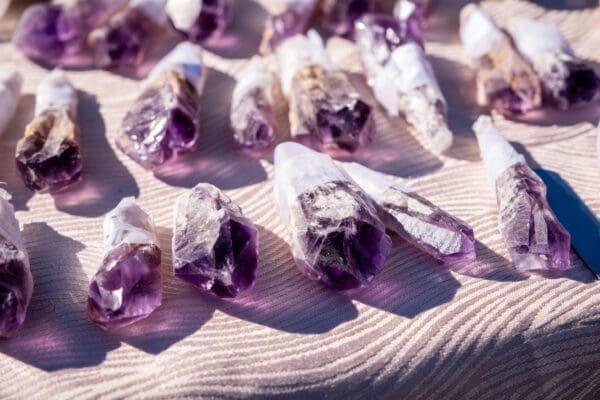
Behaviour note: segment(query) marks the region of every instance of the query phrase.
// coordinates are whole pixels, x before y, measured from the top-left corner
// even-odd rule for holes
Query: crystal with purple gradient
[[[345,36],[349,36],[353,33],[355,21],[365,14],[374,12],[376,4],[375,0],[323,0],[320,4],[320,8],[323,14],[325,25],[333,32],[338,35]]]
[[[195,87],[181,72],[172,70],[166,70],[153,79],[138,98],[123,120],[120,133],[117,139],[117,145],[126,154],[146,168],[160,165],[172,159],[176,154],[196,150],[200,130],[199,117],[199,96]]]
[[[213,185],[207,184],[199,184],[177,199],[174,212],[173,261],[174,275],[204,291],[211,292],[220,297],[235,297],[242,291],[252,287],[256,280],[258,265],[258,231],[253,223],[242,214],[242,210],[226,195]]]
[[[33,279],[31,274],[28,255],[19,230],[19,225],[14,214],[14,207],[9,203],[10,195],[4,190],[0,188],[0,338],[8,338],[14,335],[17,330],[24,322],[33,290]]]
[[[302,33],[306,30],[318,4],[318,0],[287,0],[285,10],[281,13],[276,15],[272,15],[268,17],[260,48],[261,53],[265,54],[274,51],[278,45],[286,39]]]
[[[292,252],[299,268],[309,279],[318,280],[334,290],[344,290],[359,287],[370,282],[382,266],[391,248],[391,242],[372,202],[356,185],[350,182],[329,156],[311,150],[297,143],[287,142],[278,145],[275,151],[275,194],[279,207],[280,215],[290,234]]]
[[[167,0],[166,11],[170,22],[174,28],[176,30],[189,40],[196,43],[202,43],[211,39],[220,37],[225,30],[231,19],[231,10],[233,5],[231,0]]]
[[[422,251],[447,264],[455,264],[464,263],[475,259],[475,243],[473,229],[467,224],[436,206],[407,187],[396,183],[375,171],[356,163],[341,163],[342,169],[380,206],[379,214],[387,229],[392,231]]]
[[[89,318],[104,329],[110,329],[122,327],[148,317],[162,302],[162,293],[161,251],[159,247],[153,224],[149,216],[137,206],[132,198],[126,198],[112,211],[107,215],[104,224],[104,238],[105,255],[100,268],[90,282],[87,309]]]
[[[109,17],[127,4],[127,0],[77,0],[73,1],[55,1],[48,4],[35,4],[27,8],[23,14],[16,29],[13,39],[16,46],[26,55],[34,60],[53,65],[67,65],[78,64],[82,61],[78,57],[86,48],[86,41],[89,33],[95,28],[105,23]]]

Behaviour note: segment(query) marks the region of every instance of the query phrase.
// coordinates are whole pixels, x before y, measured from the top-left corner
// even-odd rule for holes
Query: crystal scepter
[[[544,183],[527,164],[523,156],[516,151],[498,132],[491,118],[487,116],[480,116],[473,126],[487,174],[497,199],[499,212],[499,228],[510,255],[517,269],[524,270],[564,270],[570,268],[570,235],[560,223],[552,211],[546,199],[546,187]]]

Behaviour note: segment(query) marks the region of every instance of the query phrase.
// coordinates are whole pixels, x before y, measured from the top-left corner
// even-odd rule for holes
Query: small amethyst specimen
[[[320,149],[331,150],[339,149],[351,152],[374,139],[376,130],[372,107],[361,99],[343,72],[333,69],[325,51],[322,40],[315,31],[309,31],[308,36],[298,35],[283,42],[277,49],[277,60],[279,64],[283,93],[289,100],[290,129],[292,137],[304,143]]]
[[[147,50],[166,24],[166,16],[164,8],[164,0],[132,0],[128,7],[112,17],[107,24],[93,31],[89,37],[89,43],[93,51],[96,65],[103,68],[138,65],[142,61]]]
[[[392,231],[422,251],[447,264],[461,264],[475,259],[475,243],[473,229],[466,223],[444,211],[416,193],[406,186],[396,183],[375,171],[356,163],[340,163],[343,169],[357,185],[369,195],[379,206],[380,217],[387,229]]]
[[[275,50],[279,44],[285,40],[294,36],[305,32],[315,12],[319,0],[287,0],[285,8],[283,12],[279,14],[268,17],[260,49],[261,53],[266,54]]]
[[[538,77],[532,68],[515,48],[509,36],[497,27],[491,16],[474,4],[468,4],[460,12],[460,37],[466,52],[476,68],[477,98],[478,105],[491,107],[506,115],[523,114],[541,106],[541,85]]]
[[[221,37],[231,19],[231,10],[233,5],[231,0],[167,0],[166,7],[166,12],[170,22],[174,28],[189,40],[196,43],[201,43],[213,38]]]
[[[490,117],[481,116],[473,126],[488,175],[496,194],[499,210],[499,227],[506,246],[517,269],[524,270],[564,270],[570,268],[570,235],[557,219],[546,200],[546,187],[542,180],[536,175],[526,163],[524,157],[518,153],[514,149],[497,131]]]
[[[333,32],[338,35],[344,36],[348,36],[353,33],[355,21],[365,14],[374,12],[376,3],[374,0],[322,0],[320,3],[320,8],[324,16],[325,25]]]
[[[108,19],[112,15],[127,4],[127,0],[55,0],[47,4],[35,4],[26,9],[20,20],[13,39],[16,46],[26,55],[32,59],[52,65],[75,65],[81,63],[80,57],[86,49],[86,41],[89,33],[95,28],[104,24]]]
[[[181,153],[196,150],[200,130],[199,115],[199,94],[202,89],[205,71],[202,64],[201,49],[197,46],[185,41],[179,45],[160,62],[150,74],[144,89],[124,118],[116,144],[122,151],[144,167],[149,168],[163,164]]]
[[[0,338],[10,338],[24,322],[33,290],[33,282],[28,255],[19,230],[19,224],[15,216],[13,206],[9,203],[10,195],[4,189],[0,189]]]
[[[370,282],[382,266],[391,248],[391,241],[371,199],[364,193],[337,167],[329,156],[309,149],[297,143],[285,142],[275,148],[275,196],[278,203],[280,215],[290,234],[292,253],[300,270],[311,279],[320,281],[327,286],[336,290],[344,290],[359,287]]]
[[[56,192],[80,180],[82,169],[82,161],[79,140],[79,130],[75,121],[77,102],[77,92],[61,70],[55,70],[40,83],[36,96],[36,105],[35,116],[32,122],[27,125],[24,136],[17,144],[16,155],[16,162],[17,170],[25,184],[30,190],[45,192],[45,191]]]
[[[234,141],[241,147],[256,149],[268,147],[273,141],[275,137],[275,125],[276,121],[275,110],[275,79],[264,59],[258,56],[254,56],[241,74],[232,95],[230,119],[234,134]]]
[[[173,247],[173,261],[174,275],[204,291],[208,291],[220,297],[235,297],[242,291],[254,286],[258,265],[258,231],[252,222],[242,214],[241,209],[226,195],[213,185],[207,184],[199,184],[190,191],[179,197],[175,205]]]
[[[136,205],[133,198],[124,198],[117,207],[106,216],[104,223],[104,246],[105,254],[100,268],[90,283],[87,307],[89,318],[104,329],[110,329],[125,326],[148,317],[162,302],[162,285],[161,254],[154,226],[149,216]]]
[[[529,61],[540,78],[542,85],[544,98],[546,102],[554,104],[563,109],[575,106],[591,103],[600,98],[600,78],[591,64],[577,57],[556,26],[552,23],[521,18],[515,18],[509,21],[508,29],[518,49]]]

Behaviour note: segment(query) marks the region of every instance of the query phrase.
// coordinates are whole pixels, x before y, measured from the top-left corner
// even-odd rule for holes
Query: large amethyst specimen
[[[577,57],[556,26],[552,23],[520,18],[510,20],[508,28],[518,49],[529,61],[540,78],[542,84],[544,99],[549,103],[555,104],[562,109],[593,102],[600,97],[600,78],[591,64]]]
[[[266,148],[274,141],[276,120],[275,111],[275,79],[264,59],[254,56],[241,74],[232,95],[230,118],[231,125],[234,131],[234,140],[239,146],[254,149]]]
[[[235,297],[242,291],[252,287],[256,279],[258,264],[258,231],[253,223],[243,215],[241,209],[226,195],[213,185],[207,184],[199,184],[190,191],[179,197],[175,205],[173,247],[173,266],[175,276],[204,291],[211,292],[220,297]]]
[[[355,21],[365,14],[374,12],[376,4],[375,0],[322,0],[320,3],[320,8],[324,16],[324,21],[327,27],[333,32],[338,35],[347,36],[353,33]]]
[[[336,290],[344,290],[359,287],[370,282],[382,266],[391,248],[391,241],[385,232],[385,227],[377,215],[377,211],[370,198],[345,176],[329,156],[311,150],[297,143],[287,142],[278,145],[275,151],[275,194],[279,207],[280,215],[290,234],[292,253],[300,270],[311,279],[320,281],[327,286]]]
[[[62,71],[56,69],[42,81],[37,91],[35,116],[32,122],[27,125],[24,136],[17,144],[16,155],[16,164],[17,170],[26,186],[32,190],[56,192],[80,180],[82,169],[82,161],[79,140],[79,130],[75,121],[77,102],[76,90],[68,80]]]
[[[100,268],[90,283],[87,307],[89,318],[104,329],[110,329],[125,326],[147,317],[162,303],[162,285],[161,254],[154,226],[149,216],[136,205],[133,198],[126,198],[112,211],[106,217],[104,223],[104,244],[105,254]]]
[[[477,101],[481,106],[487,106],[497,110],[506,115],[522,114],[541,106],[541,85],[538,77],[532,68],[520,54],[514,46],[509,36],[498,28],[492,18],[475,4],[469,4],[460,11],[460,37],[466,52],[476,67]]]
[[[166,7],[166,12],[170,22],[174,28],[189,40],[196,43],[201,43],[213,38],[221,36],[226,28],[231,18],[231,10],[233,5],[231,0],[167,0]]]
[[[481,153],[488,175],[496,194],[499,210],[499,228],[507,248],[516,267],[521,270],[564,270],[570,268],[570,235],[560,223],[552,211],[546,199],[546,187],[542,180],[536,175],[526,163],[524,157],[518,153],[514,149],[497,131],[490,117],[481,116],[472,127],[476,134]]]
[[[168,161],[178,154],[195,150],[197,146],[200,128],[199,117],[199,93],[202,89],[204,73],[202,65],[200,48],[187,42],[179,45],[157,65],[151,73],[143,91],[122,121],[121,130],[117,138],[117,146],[135,161],[147,168],[158,166]]]
[[[0,338],[11,338],[24,321],[33,290],[33,281],[27,252],[19,230],[19,224],[15,216],[13,206],[9,203],[10,195],[4,190],[0,188]]]
[[[405,186],[394,182],[375,171],[356,163],[342,163],[342,168],[379,206],[380,217],[387,229],[392,231],[422,251],[447,264],[455,264],[464,263],[475,259],[475,242],[473,230],[469,225],[446,212]]]
[[[264,54],[274,51],[280,43],[289,38],[305,32],[312,18],[319,1],[320,0],[287,0],[284,10],[279,14],[269,16],[267,20],[260,51]]]
[[[56,0],[45,4],[35,4],[27,8],[23,14],[16,29],[13,40],[17,47],[26,55],[35,60],[53,65],[73,65],[82,63],[81,56],[86,49],[86,41],[90,32],[95,28],[104,24],[108,19],[112,15],[127,4],[127,0]]]
[[[353,151],[374,139],[376,129],[372,107],[361,99],[343,72],[333,69],[324,49],[322,41],[316,32],[310,31],[308,36],[298,35],[283,42],[277,49],[277,59],[279,64],[283,91],[289,100],[290,135],[300,141],[320,149]]]

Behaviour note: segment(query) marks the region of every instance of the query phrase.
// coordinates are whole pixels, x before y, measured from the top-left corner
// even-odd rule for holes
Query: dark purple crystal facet
[[[175,221],[173,241],[173,257],[174,275],[202,290],[211,292],[220,297],[235,297],[242,291],[252,287],[256,279],[258,264],[258,231],[252,222],[242,214],[242,210],[215,186],[201,183],[179,198],[175,207]]]
[[[231,18],[232,0],[168,0],[166,10],[170,23],[175,29],[189,40],[196,43],[201,43],[211,39],[220,37],[225,30]]]
[[[323,13],[326,26],[336,34],[344,36],[352,34],[355,21],[365,14],[375,12],[375,0],[323,0],[320,6]]]

